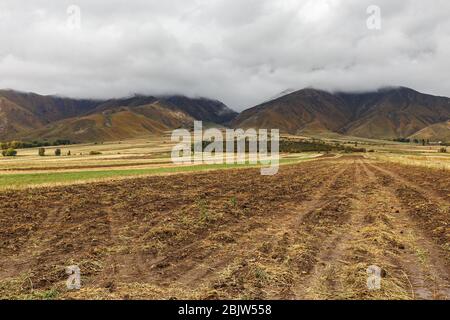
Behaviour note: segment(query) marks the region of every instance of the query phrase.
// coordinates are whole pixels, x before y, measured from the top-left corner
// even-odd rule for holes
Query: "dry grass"
[[[442,155],[438,154],[430,155],[411,155],[389,154],[383,153],[369,156],[370,158],[375,159],[382,162],[386,161],[396,163],[412,166],[418,166],[436,169],[450,170],[450,155]]]

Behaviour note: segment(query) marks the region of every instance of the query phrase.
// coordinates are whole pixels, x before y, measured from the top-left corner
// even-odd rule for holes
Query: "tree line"
[[[50,141],[34,141],[30,142],[18,141],[0,142],[0,149],[5,150],[12,148],[11,149],[33,148],[38,147],[56,146],[61,145],[70,145],[75,143],[67,139],[56,139],[58,140]]]

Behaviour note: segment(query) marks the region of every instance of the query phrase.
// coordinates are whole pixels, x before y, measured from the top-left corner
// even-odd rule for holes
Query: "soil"
[[[272,176],[261,176],[259,169],[232,170],[159,176],[89,184],[0,192],[0,298],[39,298],[46,297],[66,299],[167,299],[172,298],[219,299],[450,299],[450,172],[374,161],[358,156],[345,156],[280,167],[279,174]],[[82,289],[73,291],[67,289],[65,267],[78,264],[81,271]],[[374,265],[381,269],[381,289],[369,290],[367,268]]]

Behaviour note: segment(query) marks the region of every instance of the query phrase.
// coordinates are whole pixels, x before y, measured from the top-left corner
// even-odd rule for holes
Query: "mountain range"
[[[406,138],[410,137],[449,141],[450,99],[445,97],[439,97],[421,93],[405,87],[397,87],[395,88],[386,88],[371,92],[359,93],[329,92],[313,89],[305,89],[296,91],[246,110],[239,114],[232,122],[231,126],[246,128],[278,128],[282,131],[292,134],[340,134],[366,138],[387,139]]]
[[[65,98],[56,96],[45,96],[33,93],[25,93],[12,90],[0,90],[0,140],[20,140],[24,141],[68,139],[74,142],[84,142],[118,140],[160,134],[179,127],[191,128],[194,120],[201,120],[212,126],[218,125],[239,128],[273,128],[285,133],[296,134],[345,135],[368,138],[385,139],[408,138],[450,141],[450,99],[421,93],[405,87],[392,87],[370,92],[329,92],[308,88],[296,91],[287,90],[268,101],[246,110],[238,114],[219,101],[203,98],[191,98],[177,95],[169,96],[152,96],[136,95],[128,98],[103,100]]]
[[[146,136],[154,134],[161,134],[166,131],[182,127],[191,127],[194,120],[200,120],[212,124],[225,125],[238,114],[219,101],[203,98],[190,98],[182,96],[164,96],[160,97],[137,95],[128,98],[104,100],[90,100],[65,98],[54,96],[44,96],[33,93],[24,93],[11,90],[0,90],[0,139],[7,140],[20,140],[24,141],[66,139],[77,142],[82,142],[116,140]]]

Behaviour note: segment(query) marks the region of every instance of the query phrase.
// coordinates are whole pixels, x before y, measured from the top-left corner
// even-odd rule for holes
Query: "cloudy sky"
[[[101,98],[126,96],[134,93],[153,94],[177,93],[192,96],[204,96],[221,100],[236,110],[242,110],[290,88],[314,87],[330,90],[368,90],[389,85],[403,85],[428,93],[450,96],[450,0],[425,1],[421,0],[200,0],[95,0],[48,1],[0,0],[0,87],[47,94]],[[376,10],[369,5],[376,5],[380,10],[380,21]]]

